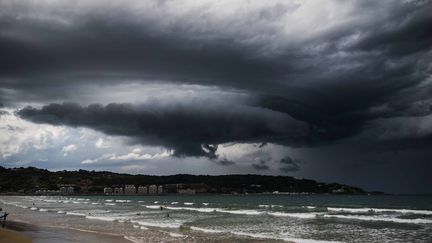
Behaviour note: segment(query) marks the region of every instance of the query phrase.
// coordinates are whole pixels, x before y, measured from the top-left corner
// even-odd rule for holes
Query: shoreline
[[[0,243],[12,242],[23,243],[28,243],[32,242],[37,243],[68,243],[75,242],[79,243],[96,242],[119,243],[131,243],[132,241],[127,239],[123,236],[88,230],[83,230],[72,228],[61,227],[41,225],[41,226],[29,223],[28,222],[14,221],[7,220],[4,228],[0,226]]]

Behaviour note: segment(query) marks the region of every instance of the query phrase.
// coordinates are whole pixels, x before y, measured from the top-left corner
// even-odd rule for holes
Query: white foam
[[[168,206],[165,208],[173,210],[186,210],[190,211],[207,212],[214,212],[218,210],[217,208],[200,208],[184,207],[172,207]]]
[[[192,202],[185,202],[182,204],[186,205],[190,205],[188,206],[193,205],[195,204]]]
[[[171,202],[171,205],[175,205],[179,203],[177,202]]]
[[[172,237],[176,237],[176,238],[180,237],[184,237],[184,235],[176,233],[169,232],[169,235]]]
[[[175,210],[181,210],[194,211],[208,213],[216,212],[223,213],[235,214],[244,215],[260,215],[265,213],[265,212],[254,210],[228,210],[220,208],[205,208],[185,207],[175,207],[167,206],[166,209]],[[154,208],[154,206],[153,206],[147,206],[145,207]]]
[[[103,221],[107,221],[112,222],[116,220],[117,219],[113,217],[99,216],[86,216],[87,219],[98,220]]]
[[[270,206],[271,205],[261,204],[257,206],[264,208],[269,208]]]
[[[353,216],[355,215],[329,215],[327,214],[323,217],[331,218],[350,219],[368,221],[377,221],[392,222],[397,223],[418,224],[428,224],[432,223],[432,220],[428,219],[408,219],[389,217],[383,217],[367,216],[359,215]]]
[[[131,200],[115,200],[115,202],[126,203],[131,202]]]
[[[155,204],[159,203],[159,201],[154,201],[154,205]]]
[[[207,233],[225,233],[224,231],[218,230],[208,229],[199,227],[191,226],[190,228],[191,230],[200,231]]]
[[[113,202],[113,200],[108,199],[106,200],[104,201],[106,202]]]
[[[299,243],[341,243],[338,241],[328,241],[309,239],[294,238],[288,237],[281,237],[273,235],[261,233],[257,233],[239,232],[230,232],[230,233],[241,236],[246,236],[254,238],[265,239],[281,240],[284,241]]]
[[[432,215],[432,211],[428,210],[422,210],[402,209],[397,209],[377,208],[339,208],[327,207],[328,211],[345,212],[354,213],[358,213],[377,212],[393,212],[405,214],[415,214],[428,215]]]
[[[292,217],[304,219],[310,219],[317,218],[315,217],[319,214],[313,213],[293,213],[275,212],[268,212],[269,215],[281,217]]]
[[[42,212],[47,212],[48,210],[49,209],[45,209],[42,208],[38,210]]]
[[[164,228],[178,228],[183,224],[179,223],[171,222],[167,223],[163,222],[150,222],[134,220],[131,220],[131,223],[138,224],[141,226],[153,227]]]
[[[249,215],[259,215],[264,214],[264,212],[255,210],[228,210],[220,209],[216,209],[217,212],[228,213],[232,214]]]
[[[37,210],[39,208],[33,207],[31,207],[30,210]]]
[[[55,200],[46,199],[42,201],[46,202],[50,202],[55,203],[59,201]]]
[[[271,207],[279,207],[280,208],[284,206],[282,205],[271,205]]]
[[[128,236],[124,236],[125,239],[132,242],[137,243],[141,243],[143,242],[142,239],[136,238],[138,237]]]
[[[144,226],[141,226],[140,229],[143,230],[148,230],[150,229]]]
[[[105,203],[105,205],[111,206],[115,206],[117,204],[115,203]]]
[[[61,211],[57,211],[58,214],[65,214],[67,212],[63,211],[59,210]]]
[[[206,202],[202,203],[203,205],[208,206],[210,204],[208,203],[204,203]]]
[[[66,215],[81,216],[85,216],[87,215],[83,213],[73,212],[66,212]]]
[[[94,205],[98,205],[100,203],[94,202],[90,204]]]
[[[317,207],[313,206],[306,206],[306,208],[311,209],[315,209]]]
[[[146,208],[153,209],[160,209],[161,206],[159,205],[145,205]]]

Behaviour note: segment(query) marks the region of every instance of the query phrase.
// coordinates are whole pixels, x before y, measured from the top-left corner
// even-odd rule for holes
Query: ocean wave
[[[35,207],[31,207],[30,210],[37,210],[39,209]]]
[[[291,242],[300,243],[340,243],[342,242],[336,241],[319,240],[309,239],[296,238],[286,237],[281,237],[269,234],[259,233],[254,233],[244,232],[232,231],[234,232],[229,232],[235,235],[244,236],[261,239],[266,239],[279,240]]]
[[[205,202],[201,204],[204,204],[202,205],[208,206],[210,204]]]
[[[160,209],[161,206],[159,205],[143,205],[147,208],[152,209]]]
[[[207,233],[225,233],[225,231],[220,230],[208,229],[199,227],[191,226],[190,229],[192,230],[199,231]]]
[[[210,213],[214,212],[225,213],[243,215],[260,215],[266,213],[262,211],[252,210],[228,210],[220,208],[207,208],[187,207],[176,207],[166,206],[168,207],[164,207],[164,208],[172,210],[179,210],[194,211],[206,213]],[[146,205],[145,207],[147,208],[154,209],[160,209],[160,206]]]
[[[177,233],[169,232],[168,232],[171,237],[176,237],[177,238],[181,237],[185,237],[185,235]]]
[[[52,203],[56,203],[59,201],[56,200],[46,199],[42,201]]]
[[[178,204],[178,202],[172,202],[169,204],[174,205]]]
[[[41,212],[47,212],[48,210],[49,209],[44,209],[42,208],[38,210]]]
[[[327,210],[330,211],[340,212],[359,213],[378,212],[395,212],[405,214],[413,214],[428,215],[432,215],[432,211],[428,210],[423,210],[403,209],[398,209],[378,208],[338,208],[328,207]]]
[[[304,219],[312,219],[318,217],[316,216],[321,214],[313,213],[293,213],[275,212],[268,212],[267,214],[274,216],[283,217],[292,217]]]
[[[130,200],[115,200],[115,202],[126,203],[128,203],[132,201]]]
[[[87,215],[83,213],[73,212],[66,212],[66,215],[81,216],[85,216]]]
[[[162,222],[151,222],[135,220],[131,220],[131,223],[138,224],[141,226],[151,227],[164,228],[181,228],[179,227],[183,224],[182,223],[174,222],[168,222],[170,223]]]
[[[107,221],[112,222],[116,220],[117,220],[117,219],[113,217],[99,216],[86,216],[87,219],[98,220],[103,221]]]
[[[217,209],[216,211],[218,212],[234,214],[247,215],[260,215],[266,213],[262,211],[252,210],[231,210]]]
[[[194,203],[192,202],[185,202],[182,204],[187,205],[194,205]]]
[[[213,212],[219,210],[216,208],[200,208],[184,207],[172,207],[168,206],[165,208],[173,210],[186,210],[190,211],[207,212]]]
[[[115,203],[103,203],[106,205],[111,206],[115,206],[117,204]]]
[[[358,216],[350,215],[331,215],[325,214],[324,217],[329,218],[349,219],[367,221],[375,221],[392,222],[397,223],[418,224],[431,224],[432,220],[428,219],[418,219],[420,218],[414,219],[395,218],[387,217],[382,217],[366,216],[356,215]]]

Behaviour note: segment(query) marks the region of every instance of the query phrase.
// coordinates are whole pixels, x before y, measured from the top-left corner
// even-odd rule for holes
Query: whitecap
[[[403,209],[398,209],[378,208],[338,208],[328,207],[328,211],[344,212],[357,213],[377,212],[393,212],[405,214],[413,214],[428,215],[432,215],[432,211],[428,210],[423,210]]]
[[[220,230],[208,229],[199,227],[191,226],[190,228],[191,230],[200,231],[207,233],[223,233],[225,232]]]
[[[116,220],[117,219],[113,217],[99,216],[86,216],[87,219],[91,219],[95,220],[106,221],[112,222]]]
[[[428,224],[432,223],[432,220],[428,219],[418,219],[420,218],[414,219],[397,218],[389,217],[381,217],[367,216],[359,215],[355,216],[351,215],[329,215],[327,214],[323,216],[329,218],[350,219],[366,221],[375,221],[392,222],[397,223],[418,224]]]

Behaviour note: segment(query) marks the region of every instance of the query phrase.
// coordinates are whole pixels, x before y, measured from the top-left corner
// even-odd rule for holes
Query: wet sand
[[[77,230],[54,227],[38,226],[26,223],[13,221],[7,221],[4,228],[0,228],[0,243],[8,243],[12,242],[23,243],[27,243],[31,242],[36,243],[81,243],[96,242],[119,243],[132,243],[121,236],[111,235],[95,232]]]
[[[0,243],[28,243],[32,242],[31,238],[21,235],[19,232],[7,229],[1,228],[0,229]]]

